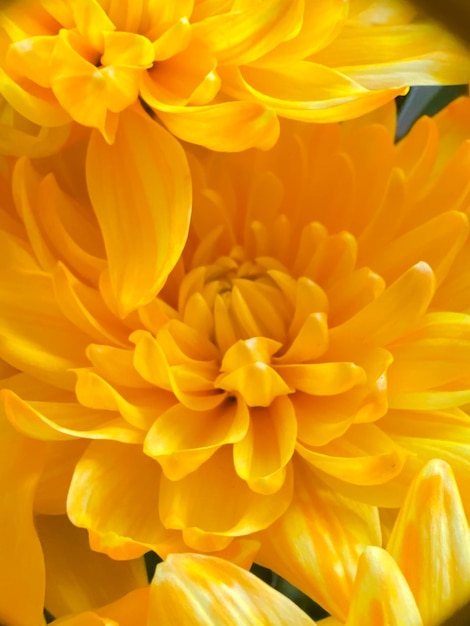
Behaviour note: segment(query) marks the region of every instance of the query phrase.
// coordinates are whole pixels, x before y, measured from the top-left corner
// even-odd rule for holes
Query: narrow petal
[[[359,556],[365,545],[381,545],[379,521],[377,511],[374,507],[359,503],[349,499],[330,489],[319,479],[303,461],[297,460],[295,464],[295,488],[291,505],[281,518],[260,534],[261,548],[256,561],[275,571],[312,598],[343,623],[346,618]]]
[[[352,601],[347,621],[345,626],[361,626],[365,623],[377,626],[423,626],[423,621],[420,616],[416,603],[406,581],[395,562],[386,551],[376,547],[367,547],[359,561],[357,575],[352,595]]]
[[[45,607],[57,618],[72,612],[79,612],[91,609],[114,601],[129,591],[147,585],[147,576],[143,559],[124,561],[115,561],[102,554],[90,550],[86,531],[73,526],[66,516],[39,516],[36,520],[36,525],[43,549],[46,569],[46,590]]]
[[[87,156],[87,182],[91,200],[102,231],[109,263],[109,275],[118,313],[122,318],[136,308],[151,301],[161,288],[180,255],[186,240],[191,208],[191,192],[188,167],[182,148],[167,132],[150,119],[131,112],[121,114],[119,130],[114,144],[110,146],[96,133],[92,135]]]
[[[388,552],[393,556],[404,575],[413,593],[425,624],[436,624],[442,621],[468,600],[470,593],[470,540],[468,524],[459,494],[458,488],[449,465],[441,460],[432,460],[426,465],[416,478],[409,490],[394,527],[387,548]]]
[[[176,623],[182,626],[205,626],[209,624],[223,624],[227,626],[237,626],[241,624],[268,624],[272,626],[282,626],[293,623],[303,626],[314,626],[314,622],[290,600],[274,590],[252,574],[226,561],[211,556],[192,554],[177,554],[168,556],[166,561],[158,565],[151,587],[149,612],[155,622],[162,626],[172,626]]]

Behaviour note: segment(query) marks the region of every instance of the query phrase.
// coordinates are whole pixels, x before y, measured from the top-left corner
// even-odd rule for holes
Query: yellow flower
[[[89,445],[61,458],[59,483],[39,487],[50,499],[35,513],[66,512],[75,525],[88,529],[92,548],[118,558],[135,558],[151,548],[162,555],[183,550],[250,552],[257,549],[250,536],[279,520],[292,502],[300,507],[306,491],[317,500],[319,529],[351,516],[360,521],[341,535],[345,543],[377,544],[378,521],[372,505],[398,507],[412,478],[428,458],[451,459],[459,483],[468,485],[470,337],[468,262],[469,132],[470,101],[462,99],[435,120],[423,119],[399,146],[393,146],[393,132],[379,124],[306,126],[288,122],[275,149],[225,155],[197,149],[190,157],[194,197],[188,238],[191,201],[190,174],[182,148],[169,133],[142,114],[127,110],[113,146],[94,131],[89,142],[79,140],[59,156],[35,160],[19,159],[13,167],[11,200],[6,196],[1,220],[0,323],[4,331],[0,356],[20,372],[4,381],[3,401],[8,420],[26,436],[71,447],[79,438]]]
[[[366,547],[355,564],[356,573],[354,585],[347,599],[347,617],[343,619],[328,618],[318,623],[328,626],[437,626],[470,598],[470,548],[469,529],[456,483],[449,465],[435,459],[426,465],[411,485],[394,527],[386,549],[370,546]],[[63,626],[98,626],[107,624],[106,619],[114,619],[122,626],[145,626],[151,623],[159,626],[220,624],[229,625],[247,624],[284,625],[293,623],[314,626],[315,622],[290,601],[252,575],[235,565],[211,556],[190,554],[170,555],[166,561],[158,565],[151,586],[132,592],[111,605],[88,613],[65,617],[53,623]],[[323,586],[342,595],[342,572],[324,572]],[[292,539],[304,544],[304,559],[309,559],[304,536],[297,535]],[[312,565],[311,574],[316,575]]]
[[[5,8],[0,16],[0,94],[28,121],[46,127],[67,127],[70,120],[98,130],[112,143],[121,112],[140,103],[181,139],[218,150],[237,151],[253,146],[269,148],[278,136],[278,116],[309,121],[332,122],[364,114],[404,92],[408,84],[467,83],[470,77],[470,57],[453,39],[401,1],[328,0],[309,2],[302,0],[247,0],[206,2],[186,0],[170,4],[162,0],[150,0],[138,3],[120,0],[33,0]]]

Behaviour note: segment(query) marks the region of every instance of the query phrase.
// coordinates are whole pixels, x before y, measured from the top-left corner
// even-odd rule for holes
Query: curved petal
[[[113,626],[148,626],[148,621],[149,617],[148,613],[149,595],[150,590],[149,585],[130,592],[116,601],[104,607],[97,609],[63,617],[53,621],[58,626]]]
[[[45,607],[57,618],[72,612],[86,611],[114,601],[127,592],[147,584],[147,576],[144,560],[116,561],[89,549],[87,531],[74,527],[65,515],[53,516],[39,516],[35,521],[44,554],[46,573],[46,588]]]
[[[246,433],[249,422],[249,413],[243,402],[237,402],[229,399],[211,411],[193,411],[180,404],[175,405],[158,417],[146,436],[144,447],[144,452],[158,461],[162,467],[164,474],[171,480],[179,480],[199,467],[206,461],[223,445],[239,441]]]
[[[295,463],[295,487],[291,505],[277,521],[258,535],[262,545],[256,561],[273,570],[312,598],[343,623],[346,618],[358,561],[364,545],[381,545],[381,538],[378,514],[374,507],[356,502],[339,494],[325,485],[302,460],[297,459]]]
[[[360,341],[366,339],[370,342],[386,345],[413,329],[426,310],[434,293],[435,287],[434,275],[430,267],[425,263],[418,263],[404,274],[389,287],[375,300],[366,306],[354,316],[339,326],[332,329],[330,333],[331,344],[338,345],[356,340]]]
[[[273,110],[254,102],[240,102],[226,102],[203,106],[169,107],[163,111],[160,105],[158,112],[158,116],[168,129],[180,139],[203,146],[211,150],[227,152],[238,152],[254,147],[266,150],[271,148],[279,137],[279,123],[276,115]]]
[[[88,149],[86,166],[89,195],[103,235],[109,266],[109,276],[118,314],[123,317],[138,307],[151,301],[161,288],[179,258],[186,241],[191,210],[191,193],[190,176],[184,152],[175,139],[149,118],[129,111],[121,114],[119,128],[114,145],[109,146],[96,132],[92,135]]]
[[[166,553],[179,548],[181,544],[179,533],[166,530],[159,521],[158,496],[160,485],[160,470],[157,463],[143,454],[140,446],[108,442],[92,442],[78,463],[69,490],[67,506],[69,517],[73,524],[90,530],[90,544],[92,549],[103,552],[116,559],[131,559],[141,556],[149,550]],[[122,472],[124,466],[126,471]]]
[[[269,494],[274,493],[282,487],[286,475],[285,468],[290,461],[295,450],[297,429],[296,416],[289,398],[281,397],[276,399],[266,408],[261,407],[251,408],[249,412],[249,427],[244,437],[234,443],[233,452],[235,470],[240,478],[244,479],[252,490],[261,494]]]
[[[314,622],[291,601],[267,585],[254,575],[224,560],[210,556],[194,554],[175,554],[169,556],[166,561],[158,565],[151,585],[149,611],[149,615],[161,626],[172,626],[176,623],[182,626],[205,626],[209,624],[223,624],[227,626],[237,626],[241,624],[268,624],[272,626],[282,626],[293,623],[303,626],[314,626]]]
[[[26,402],[8,389],[1,389],[0,396],[3,401],[6,414],[11,423],[21,432],[36,439],[48,441],[57,441],[73,439],[75,437],[95,439],[108,439],[133,443],[139,443],[143,441],[143,435],[141,431],[133,427],[116,413],[110,415],[110,412],[92,410],[77,403],[32,401]]]
[[[352,600],[346,626],[361,626],[365,623],[369,623],[375,626],[424,626],[412,593],[395,562],[386,551],[376,547],[371,546],[366,548],[359,561],[358,570],[352,595]]]
[[[179,481],[173,482],[162,476],[160,491],[160,513],[163,524],[168,528],[184,530],[185,540],[192,548],[206,550],[215,543],[211,535],[219,537],[225,541],[232,537],[246,535],[262,529],[269,525],[283,513],[290,502],[292,490],[292,472],[288,472],[284,485],[274,495],[262,495],[254,492],[235,474],[230,446],[224,446],[219,450],[197,470]]]
[[[354,485],[374,485],[386,483],[398,475],[403,468],[407,456],[407,452],[395,444],[393,440],[373,424],[356,424],[351,426],[344,436],[316,449],[310,449],[298,443],[296,448],[299,454],[314,467],[333,477]]]
[[[269,0],[265,2],[237,2],[237,9],[207,18],[194,24],[193,29],[194,36],[202,40],[217,58],[219,63],[240,65],[250,62],[267,53],[284,40],[290,39],[297,34],[302,24],[303,10],[304,3],[299,0]]]
[[[470,596],[470,535],[458,488],[449,465],[441,460],[433,460],[428,463],[415,479],[402,506],[388,543],[387,550],[395,559],[406,579],[418,605],[424,624],[438,624],[467,601]]]
[[[64,317],[57,304],[49,276],[41,272],[28,272],[2,269],[0,280],[0,323],[2,327],[2,334],[0,342],[2,357],[19,369],[57,387],[69,389],[73,388],[75,377],[70,368],[86,365],[85,349],[88,342],[87,337],[79,331]]]

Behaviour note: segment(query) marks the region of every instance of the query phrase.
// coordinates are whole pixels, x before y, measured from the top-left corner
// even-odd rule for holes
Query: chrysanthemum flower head
[[[268,148],[278,137],[278,116],[311,121],[334,121],[355,117],[379,106],[405,90],[409,84],[464,83],[470,79],[469,56],[437,26],[432,25],[401,0],[372,2],[333,0],[310,2],[285,0],[216,2],[147,0],[137,3],[126,0],[32,0],[3,10],[0,22],[0,93],[23,116],[35,124],[47,127],[67,127],[71,120],[87,127],[96,128],[112,143],[121,112],[140,103],[182,139],[226,152],[254,146]]]
[[[5,332],[0,355],[19,372],[4,381],[3,401],[9,421],[26,436],[59,444],[61,478],[50,484],[48,474],[39,483],[38,513],[64,513],[66,492],[68,514],[75,525],[88,529],[92,547],[116,558],[135,558],[151,548],[164,555],[187,546],[200,551],[228,551],[226,555],[253,553],[254,543],[233,542],[280,523],[289,506],[301,506],[304,491],[315,493],[326,526],[331,509],[341,508],[344,497],[387,507],[399,507],[411,478],[429,457],[452,458],[458,481],[467,481],[470,324],[466,258],[468,254],[468,100],[461,100],[435,122],[425,118],[397,148],[392,135],[383,124],[309,127],[288,124],[273,151],[223,155],[198,149],[187,157],[173,137],[142,113],[124,111],[126,120],[111,146],[95,130],[89,142],[76,140],[59,158],[19,159],[13,166],[11,204],[2,211],[0,319]],[[357,506],[371,536],[378,522],[365,503]]]

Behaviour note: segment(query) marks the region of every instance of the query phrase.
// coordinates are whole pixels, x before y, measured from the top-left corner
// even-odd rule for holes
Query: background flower
[[[114,141],[119,114],[139,101],[181,139],[218,150],[237,151],[253,146],[270,148],[278,136],[277,115],[307,121],[328,122],[346,119],[366,113],[406,91],[408,84],[463,83],[470,79],[469,56],[453,39],[401,1],[324,0],[316,2],[282,0],[222,2],[179,2],[171,6],[162,0],[137,4],[129,2],[31,0],[2,10],[0,94],[23,116],[39,126],[59,127],[73,120],[85,126],[99,129],[108,142]]]

